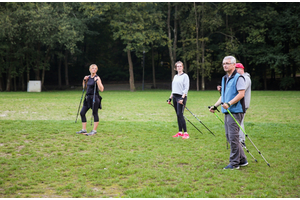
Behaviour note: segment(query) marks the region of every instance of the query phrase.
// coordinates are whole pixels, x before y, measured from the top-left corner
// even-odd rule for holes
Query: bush
[[[260,78],[258,77],[254,77],[253,79],[252,77],[251,83],[252,81],[251,85],[251,89],[254,90],[258,90],[262,89],[262,83],[260,82]]]
[[[295,80],[291,77],[285,77],[281,79],[280,84],[280,89],[287,90],[287,89],[291,89],[295,83]]]

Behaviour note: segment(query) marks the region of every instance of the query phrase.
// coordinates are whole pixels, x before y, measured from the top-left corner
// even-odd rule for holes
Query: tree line
[[[299,43],[300,33],[299,3],[267,2],[262,3],[252,2],[144,2],[0,2],[0,91],[7,91],[25,90],[28,80],[41,80],[43,89],[47,85],[56,85],[58,89],[80,82],[83,76],[87,74],[89,65],[93,63],[97,64],[103,81],[129,81],[131,91],[135,91],[135,80],[146,80],[152,82],[153,88],[157,87],[157,81],[171,82],[175,74],[174,63],[179,60],[183,61],[185,68],[197,90],[205,90],[207,81],[224,74],[221,63],[225,55],[232,55],[245,66],[245,70],[251,74],[253,89],[296,89],[299,82],[297,78],[300,68],[300,47]]]

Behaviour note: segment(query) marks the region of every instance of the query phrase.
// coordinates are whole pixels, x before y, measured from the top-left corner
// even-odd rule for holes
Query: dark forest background
[[[263,3],[253,2],[184,2],[164,2],[160,3],[144,2],[89,2],[85,3],[77,2],[0,2],[0,91],[26,91],[28,80],[41,80],[43,90],[56,89],[68,89],[81,84],[83,76],[89,74],[88,67],[94,63],[98,65],[99,69],[98,73],[102,79],[103,84],[118,83],[130,84],[130,90],[135,91],[137,82],[144,81],[151,84],[153,88],[163,88],[165,83],[171,84],[172,78],[175,74],[174,63],[179,60],[183,62],[186,70],[191,80],[191,89],[200,90],[215,89],[224,73],[221,63],[224,56],[232,55],[245,66],[245,71],[251,74],[253,90],[300,90],[300,75],[300,3],[268,2]]]

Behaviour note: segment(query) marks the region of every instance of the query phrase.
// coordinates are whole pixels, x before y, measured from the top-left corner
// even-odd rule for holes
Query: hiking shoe
[[[239,166],[247,166],[248,164],[247,160],[246,160],[243,162],[239,163]]]
[[[188,139],[189,138],[189,134],[188,133],[184,133],[186,134],[183,134],[182,139]]]
[[[231,170],[235,169],[239,169],[239,166],[235,167],[229,164],[229,165],[222,169],[231,169]]]
[[[183,136],[183,134],[179,132],[177,134],[172,136],[173,137],[179,137]]]
[[[87,133],[87,131],[83,129],[77,132],[75,133],[80,134]]]
[[[87,136],[91,136],[96,134],[98,132],[93,130],[89,133],[85,135]]]

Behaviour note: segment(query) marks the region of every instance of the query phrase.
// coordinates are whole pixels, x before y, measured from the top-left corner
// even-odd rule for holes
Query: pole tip
[[[270,168],[270,164],[268,163],[267,164]]]
[[[258,162],[256,158],[255,160],[257,162]]]

